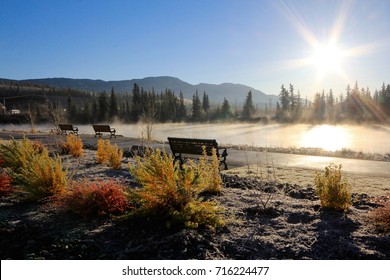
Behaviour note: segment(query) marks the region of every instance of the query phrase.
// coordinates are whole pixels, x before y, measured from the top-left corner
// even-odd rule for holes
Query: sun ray
[[[309,67],[313,67],[317,69],[317,83],[329,78],[339,77],[348,83],[354,78],[349,76],[345,69],[350,63],[353,58],[364,56],[376,52],[381,48],[390,46],[390,40],[386,40],[368,43],[363,45],[357,45],[350,47],[344,47],[342,43],[342,39],[345,26],[351,11],[351,7],[354,2],[349,0],[342,1],[337,15],[334,20],[330,33],[327,38],[320,38],[316,36],[300,15],[298,11],[291,5],[282,0],[276,1],[276,8],[292,25],[296,31],[308,44],[309,48],[307,57],[298,58],[286,60],[278,65],[285,69],[293,69]]]

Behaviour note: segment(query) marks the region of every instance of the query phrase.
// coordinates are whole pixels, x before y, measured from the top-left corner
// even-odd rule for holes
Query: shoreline
[[[390,162],[390,153],[383,154],[375,153],[367,153],[360,151],[356,151],[346,148],[334,151],[328,151],[321,148],[305,147],[265,147],[242,144],[238,145],[234,144],[223,144],[220,146],[236,150],[261,152],[302,155],[310,156],[331,157],[349,159],[366,160]],[[65,136],[52,132],[46,132],[38,131],[33,133],[24,131],[18,131],[4,130],[4,129],[0,131],[0,139],[4,139],[4,134],[8,138],[17,136],[20,137],[24,135],[34,138],[34,136]],[[148,140],[140,138],[117,135],[118,138],[114,138],[110,140],[118,140],[116,142],[124,142],[119,140],[124,139],[137,145],[148,143],[154,145],[167,145],[168,141],[152,140]],[[91,134],[80,134],[79,136],[83,138],[96,138]]]
[[[267,182],[288,183],[305,187],[313,185],[316,172],[323,172],[323,168],[319,169],[313,166],[308,168],[283,164],[274,165],[267,162],[256,163],[253,159],[248,162],[234,162],[235,156],[232,157],[233,162],[229,166],[229,170],[221,172],[227,174],[241,177],[256,178]],[[366,173],[350,172],[343,170],[344,173],[353,187],[354,192],[361,193],[365,193],[376,196],[386,195],[390,192],[390,188],[387,183],[390,176]],[[65,139],[64,135],[53,134],[38,132],[34,134],[27,134],[22,132],[10,131],[0,131],[0,139],[10,139],[10,137],[20,138],[26,135],[26,137],[48,143],[52,143]],[[169,145],[161,141],[148,141],[137,138],[119,136],[116,138],[112,138],[111,142],[118,145],[121,149],[130,150],[133,145],[148,145],[155,148],[167,147]],[[226,147],[240,151],[259,151],[269,153],[281,153],[290,155],[297,151],[297,149],[288,150],[284,149],[273,150],[272,148],[266,148],[243,146],[232,146]],[[98,138],[88,134],[80,135],[84,142],[92,146],[96,145]],[[103,135],[102,139],[111,139]],[[331,154],[321,155],[316,155],[325,157]],[[310,154],[306,154],[300,153],[304,155],[311,156]],[[302,147],[299,151],[304,151]],[[381,160],[387,162],[389,160]]]

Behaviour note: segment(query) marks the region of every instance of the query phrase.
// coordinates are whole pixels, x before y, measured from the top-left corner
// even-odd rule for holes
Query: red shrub
[[[0,196],[6,195],[10,193],[14,190],[14,188],[12,184],[12,178],[4,171],[3,170],[0,174]]]
[[[69,193],[65,195],[64,200],[65,206],[72,211],[84,217],[100,216],[114,214],[121,214],[128,210],[130,206],[127,199],[125,186],[124,186],[119,183],[112,180],[108,181],[94,181],[84,180],[81,184],[75,183],[74,182],[73,187]]]

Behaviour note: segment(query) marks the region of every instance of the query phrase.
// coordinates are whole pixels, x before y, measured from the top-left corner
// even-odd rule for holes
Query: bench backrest
[[[216,140],[214,139],[200,139],[186,138],[182,138],[168,137],[169,144],[172,151],[174,153],[192,154],[201,155],[203,154],[203,146],[205,149],[208,156],[212,155],[212,149],[215,148],[217,153],[218,153],[218,144]]]
[[[73,130],[73,125],[71,124],[58,124],[59,128],[62,130]]]
[[[94,131],[97,132],[111,132],[110,127],[109,125],[93,125]]]

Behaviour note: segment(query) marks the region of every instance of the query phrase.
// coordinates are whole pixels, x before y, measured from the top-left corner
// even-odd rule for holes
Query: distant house
[[[20,114],[20,110],[18,109],[12,109],[11,111],[11,115],[19,115]]]

